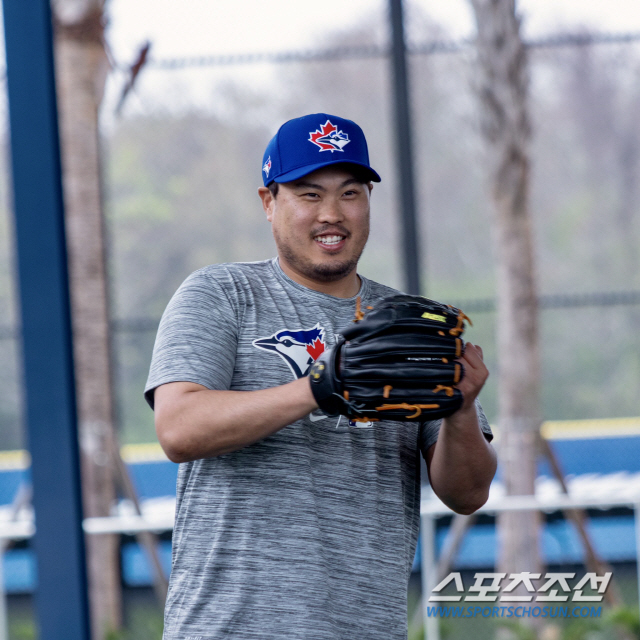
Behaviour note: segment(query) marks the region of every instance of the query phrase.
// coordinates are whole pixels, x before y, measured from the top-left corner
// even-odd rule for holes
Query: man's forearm
[[[473,404],[471,408],[459,411],[444,420],[437,442],[430,450],[430,481],[436,495],[455,512],[467,514],[472,513],[486,502],[491,482],[495,474],[497,464],[495,451],[485,438],[479,426],[476,408]]]
[[[267,437],[311,412],[317,407],[309,386],[308,377],[281,386],[257,391],[227,391],[209,390],[193,383],[170,383],[155,390],[156,429],[160,443],[168,457],[175,462],[182,462],[229,453]]]

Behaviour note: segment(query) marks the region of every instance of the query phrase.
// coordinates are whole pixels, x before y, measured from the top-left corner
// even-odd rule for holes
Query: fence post
[[[71,325],[53,53],[52,15],[49,0],[3,0],[4,20],[13,188],[13,202],[20,303],[26,422],[32,464],[33,504],[37,526],[34,542],[38,579],[35,602],[36,621],[41,639],[86,640],[89,636],[88,609],[75,398]]]
[[[639,605],[640,607],[640,503],[636,503],[634,506],[635,539],[636,545],[636,566],[638,589],[638,593]]]
[[[421,519],[421,584],[422,588],[421,599],[425,640],[439,640],[439,622],[437,617],[428,617],[428,599],[431,592],[436,583],[437,577],[436,573],[437,569],[437,563],[435,555],[435,517],[430,514],[422,514]]]
[[[0,640],[9,640],[6,594],[4,574],[4,558],[7,541],[3,538],[0,538]]]
[[[412,144],[413,137],[411,123],[410,84],[406,58],[406,47],[403,18],[403,0],[390,0],[389,7],[392,36],[391,58],[393,75],[393,88],[392,97],[394,102],[397,176],[401,210],[402,232],[402,250],[405,292],[413,294],[421,294],[421,261],[420,257],[419,228],[417,217]]]

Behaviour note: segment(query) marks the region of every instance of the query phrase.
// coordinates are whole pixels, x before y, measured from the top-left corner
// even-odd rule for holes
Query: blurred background
[[[213,262],[259,260],[275,255],[275,248],[257,196],[263,149],[281,122],[314,110],[340,114],[360,122],[369,140],[372,162],[384,179],[374,190],[371,238],[360,265],[362,274],[397,288],[402,285],[393,147],[389,65],[382,48],[389,38],[385,3],[360,0],[345,7],[327,1],[321,10],[300,2],[293,17],[286,2],[191,2],[187,8],[173,3],[111,0],[107,5],[107,40],[115,60],[101,112],[109,277],[121,438],[125,443],[153,441],[153,416],[141,399],[157,322],[172,293],[191,271]],[[638,216],[640,145],[639,44],[632,40],[577,45],[563,35],[640,30],[640,15],[635,4],[587,2],[522,2],[524,34],[538,45],[531,49],[533,140],[533,209],[540,290],[554,307],[543,312],[544,416],[548,419],[605,418],[637,414],[640,376],[637,335],[640,285]],[[489,213],[477,112],[471,87],[473,48],[463,43],[472,33],[472,17],[465,1],[407,3],[407,25],[413,108],[414,147],[425,293],[438,300],[461,303],[475,322],[468,338],[483,345],[490,362],[493,358],[493,316],[477,300],[490,301],[495,291]],[[17,322],[5,152],[3,160],[0,225],[0,437],[4,450],[23,446],[15,329]],[[118,116],[116,111],[129,66],[146,40],[151,42],[150,56]],[[490,379],[482,400],[490,420],[495,418],[494,390]],[[433,41],[455,45],[443,52],[429,53]],[[285,52],[280,62],[269,62],[269,54]],[[341,47],[350,47],[344,59],[339,56]]]
[[[326,1],[320,3],[245,0],[187,1],[108,0],[105,33],[111,67],[100,111],[100,126],[114,394],[118,435],[141,495],[149,505],[171,503],[175,470],[154,447],[133,446],[156,442],[152,414],[142,396],[158,321],[171,295],[190,272],[209,263],[261,260],[275,255],[275,247],[257,195],[264,147],[282,121],[319,110],[356,120],[367,134],[372,165],[383,176],[372,197],[372,233],[360,266],[362,275],[401,289],[403,284],[393,133],[391,68],[386,52],[390,36],[386,2],[379,0]],[[640,220],[640,11],[636,1],[524,0],[518,3],[530,57],[532,131],[532,212],[541,306],[542,409],[544,421],[598,421],[604,430],[611,419],[640,417]],[[423,295],[461,306],[475,322],[466,337],[483,346],[490,370],[495,368],[495,277],[491,238],[491,217],[477,104],[473,93],[474,23],[470,6],[463,0],[405,2]],[[9,194],[6,97],[0,94],[0,387],[0,503],[10,503],[28,465],[25,444],[15,257]],[[127,635],[113,637],[160,638],[161,622],[144,559],[130,536],[123,539],[123,562]],[[31,618],[32,567],[26,541],[5,555],[11,639],[35,638]],[[495,422],[497,412],[495,375],[480,396],[489,420]],[[130,90],[122,96],[145,42],[151,46]],[[171,540],[167,533],[162,555],[166,567]]]

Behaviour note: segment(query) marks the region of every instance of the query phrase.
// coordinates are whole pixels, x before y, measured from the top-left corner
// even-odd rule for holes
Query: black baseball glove
[[[430,420],[450,415],[460,408],[463,399],[460,391],[454,387],[464,377],[464,367],[455,359],[464,353],[464,343],[461,337],[468,319],[461,310],[419,296],[396,294],[383,299],[365,313],[361,312],[359,298],[356,310],[356,320],[341,331],[336,346],[324,353],[312,366],[309,373],[312,391],[321,411],[330,416],[344,415],[357,421],[396,420]]]

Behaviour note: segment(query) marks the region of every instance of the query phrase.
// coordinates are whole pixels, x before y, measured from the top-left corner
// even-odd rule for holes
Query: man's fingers
[[[481,348],[477,345],[473,345],[472,343],[467,343],[465,346],[465,350],[462,358],[467,361],[469,365],[475,368],[482,365],[481,364],[483,361],[483,356]]]
[[[482,348],[478,345],[474,345],[474,346],[479,353],[480,358],[483,360],[483,352]]]

